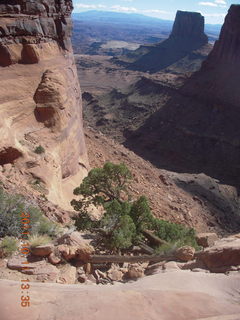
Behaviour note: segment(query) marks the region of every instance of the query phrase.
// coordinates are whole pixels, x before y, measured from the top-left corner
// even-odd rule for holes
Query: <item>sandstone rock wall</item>
[[[0,68],[1,72],[0,99],[0,132],[1,136],[0,147],[0,165],[4,167],[0,171],[7,172],[6,167],[12,165],[14,173],[13,178],[15,182],[24,183],[30,188],[37,186],[40,192],[46,195],[48,199],[64,207],[69,208],[69,201],[72,197],[72,190],[86,174],[88,165],[82,125],[82,111],[81,94],[70,40],[71,32],[71,21],[72,1],[66,0],[59,1],[55,0],[7,0],[0,3]],[[38,154],[35,149],[40,146],[44,147],[42,153]]]
[[[188,94],[194,94],[205,100],[220,104],[227,104],[238,108],[240,99],[240,91],[235,89],[240,80],[240,75],[238,71],[240,64],[240,5],[232,5],[229,10],[220,34],[219,40],[216,41],[213,49],[199,71],[191,78],[191,82],[189,82],[183,90]]]
[[[195,12],[177,11],[177,12],[173,27],[170,37],[181,38],[188,38],[189,40],[196,39],[197,42],[200,43],[204,44],[208,42],[208,39],[204,32],[204,17],[199,13]]]

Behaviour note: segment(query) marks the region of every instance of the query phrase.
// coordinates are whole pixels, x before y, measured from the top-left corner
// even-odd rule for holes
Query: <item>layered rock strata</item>
[[[0,67],[1,71],[0,102],[0,132],[1,136],[0,147],[0,165],[4,168],[1,171],[6,171],[4,167],[14,166],[15,170],[15,179],[31,187],[36,184],[49,199],[63,207],[68,207],[72,196],[72,190],[86,174],[88,165],[82,125],[82,111],[81,94],[70,40],[72,27],[71,22],[72,1],[66,0],[59,1],[55,0],[46,1],[42,0],[29,1],[25,0],[7,0],[0,3]]]

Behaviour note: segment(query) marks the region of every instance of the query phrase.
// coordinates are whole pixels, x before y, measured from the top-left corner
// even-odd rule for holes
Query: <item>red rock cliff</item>
[[[7,0],[0,3],[0,68],[1,72],[0,99],[0,161],[1,171],[6,172],[11,171],[13,181],[25,184],[30,187],[38,186],[41,193],[45,193],[49,200],[67,208],[72,197],[72,190],[86,174],[88,165],[82,125],[82,111],[81,94],[70,40],[71,32],[71,21],[72,1],[66,0]],[[38,154],[39,146],[43,146],[42,153]]]
[[[240,101],[239,85],[240,81],[240,5],[232,5],[225,20],[220,36],[208,58],[204,61],[200,70],[192,75],[186,82],[159,111],[151,116],[143,127],[129,140],[128,145],[143,156],[148,158],[157,165],[174,171],[187,172],[203,172],[220,180],[224,183],[236,185],[240,189],[240,168],[239,164],[240,154],[240,115],[239,111]]]

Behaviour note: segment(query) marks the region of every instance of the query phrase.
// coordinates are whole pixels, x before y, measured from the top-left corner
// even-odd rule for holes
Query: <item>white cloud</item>
[[[227,4],[225,0],[215,0],[216,5],[217,4],[226,5]]]
[[[211,2],[199,2],[198,4],[202,6],[206,6],[217,7],[218,5],[218,4]]]
[[[139,10],[133,7],[125,7],[118,5],[113,5],[115,6],[111,6],[110,9],[118,12],[133,13],[139,12],[137,11]]]
[[[226,8],[227,4],[225,0],[216,0],[212,2],[199,2],[198,4],[202,6],[218,7],[222,8]]]
[[[114,11],[128,13],[133,13],[150,14],[157,14],[155,15],[164,14],[171,14],[171,12],[168,12],[163,10],[155,9],[146,9],[141,10],[134,7],[125,7],[118,5],[113,5],[115,6],[111,6],[109,9]]]
[[[106,6],[101,4],[85,4],[79,3],[75,5],[76,8],[81,9],[101,9],[106,8]]]

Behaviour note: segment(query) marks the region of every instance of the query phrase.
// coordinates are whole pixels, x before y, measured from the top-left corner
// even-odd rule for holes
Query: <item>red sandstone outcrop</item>
[[[215,272],[221,272],[228,269],[233,266],[240,266],[240,237],[238,238],[233,236],[228,238],[217,241],[214,246],[208,248],[201,252],[197,256],[197,260],[202,261],[210,271]]]
[[[72,190],[80,181],[86,175],[88,164],[82,126],[81,103],[81,94],[70,40],[71,34],[71,21],[72,1],[67,0],[61,1],[52,0],[48,1],[43,0],[27,1],[20,0],[16,1],[5,0],[0,3],[0,67],[1,71],[0,106],[0,132],[1,136],[0,149],[0,166],[15,164],[14,174],[15,183],[24,184],[30,189],[36,180],[41,184],[41,193],[45,194],[49,200],[65,208],[69,208],[69,201],[72,197]],[[41,155],[34,152],[39,145],[43,148]]]
[[[192,95],[193,94],[206,101],[211,103],[225,105],[229,106],[230,108],[239,106],[240,96],[239,90],[237,90],[236,85],[240,81],[240,76],[237,71],[240,65],[240,52],[239,48],[240,34],[240,24],[239,20],[240,14],[240,5],[231,5],[222,28],[219,39],[215,43],[213,49],[206,60],[202,63],[202,68],[191,78],[191,82],[188,83],[184,89],[184,93]],[[231,109],[230,112],[234,112]]]

